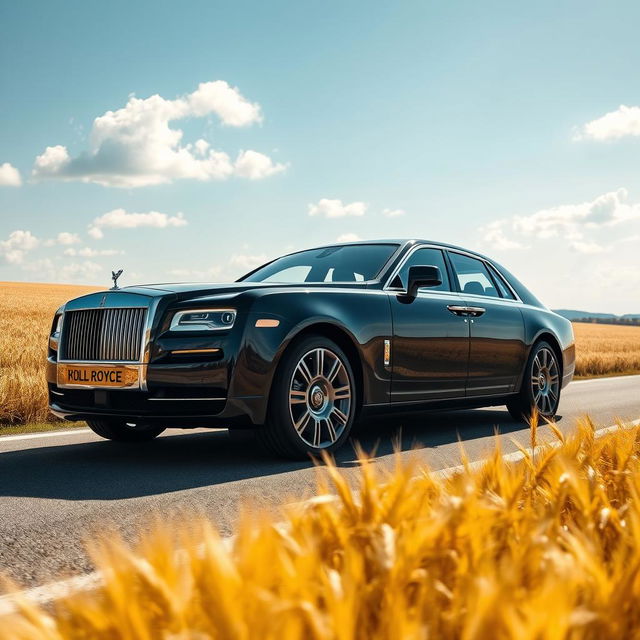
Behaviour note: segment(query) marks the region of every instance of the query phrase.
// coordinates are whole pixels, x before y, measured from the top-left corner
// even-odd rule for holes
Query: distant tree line
[[[603,318],[585,317],[583,318],[578,318],[572,319],[572,322],[602,324],[621,325],[640,326],[640,318]]]

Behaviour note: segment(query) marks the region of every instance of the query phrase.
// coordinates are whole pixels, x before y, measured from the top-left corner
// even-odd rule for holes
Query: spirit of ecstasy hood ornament
[[[123,269],[121,269],[116,272],[112,271],[112,278],[114,285],[111,290],[115,290],[119,289],[117,282],[118,278],[120,277],[123,272]]]

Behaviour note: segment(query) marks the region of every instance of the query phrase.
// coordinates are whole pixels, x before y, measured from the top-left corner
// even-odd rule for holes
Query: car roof
[[[389,238],[385,239],[365,240],[346,242],[338,242],[312,247],[291,253],[298,253],[304,251],[342,246],[373,245],[380,244],[394,244],[404,248],[408,245],[423,245],[421,244],[433,245],[449,249],[458,250],[475,255],[481,258],[492,261],[491,259],[478,252],[461,246],[439,241],[414,238]]]

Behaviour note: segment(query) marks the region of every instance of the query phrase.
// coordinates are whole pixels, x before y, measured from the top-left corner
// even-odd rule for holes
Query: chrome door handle
[[[473,317],[478,317],[482,315],[486,312],[486,308],[470,306],[466,307],[468,315],[472,316]]]
[[[469,309],[465,306],[451,305],[448,305],[447,308],[449,311],[455,315],[461,316],[465,316],[468,315],[467,309]]]
[[[486,312],[486,309],[481,307],[468,306],[448,305],[447,308],[453,315],[464,316],[478,317],[482,315]]]

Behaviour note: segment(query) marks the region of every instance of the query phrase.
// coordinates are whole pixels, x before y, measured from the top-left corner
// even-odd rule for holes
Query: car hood
[[[163,283],[131,286],[94,292],[69,301],[64,305],[65,309],[70,310],[88,307],[113,307],[135,305],[140,296],[144,296],[151,304],[151,300],[168,299],[175,303],[193,300],[205,301],[209,298],[222,299],[230,299],[243,292],[261,290],[270,290],[324,288],[366,288],[366,283],[341,284],[335,283],[322,283],[292,284],[248,282],[236,282],[234,283]]]

